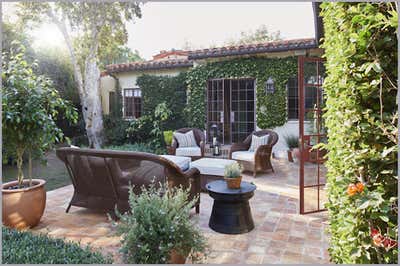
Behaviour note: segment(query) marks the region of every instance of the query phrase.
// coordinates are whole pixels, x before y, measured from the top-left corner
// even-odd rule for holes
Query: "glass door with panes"
[[[218,142],[225,144],[229,144],[243,141],[255,128],[255,80],[248,78],[242,78],[238,79],[212,79],[207,82],[207,141],[212,142],[213,133],[213,128],[217,127],[218,135]]]

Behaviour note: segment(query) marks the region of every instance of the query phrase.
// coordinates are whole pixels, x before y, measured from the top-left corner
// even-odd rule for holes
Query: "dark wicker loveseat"
[[[179,186],[186,188],[190,186],[191,190],[190,194],[191,198],[197,196],[198,200],[196,204],[196,212],[199,213],[200,201],[200,173],[196,168],[192,168],[184,172],[176,165],[170,161],[157,155],[139,152],[69,148],[61,148],[56,150],[56,154],[65,164],[71,178],[74,188],[74,193],[66,212],[68,212],[71,206],[76,206],[101,210],[113,213],[115,205],[121,213],[129,210],[128,198],[130,185],[134,185],[134,193],[140,194],[142,185],[146,186],[150,185],[153,180],[157,182],[168,182],[168,187]]]

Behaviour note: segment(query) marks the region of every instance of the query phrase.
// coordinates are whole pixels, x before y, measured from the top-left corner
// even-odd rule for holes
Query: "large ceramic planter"
[[[177,251],[173,250],[170,253],[170,259],[169,264],[185,264],[186,260],[186,257],[188,256],[184,256],[178,253]]]
[[[17,185],[18,181],[9,182],[2,185],[2,223],[6,226],[19,229],[35,227],[39,223],[44,211],[46,203],[46,192],[44,186],[46,182],[45,180],[37,179],[32,179],[32,185],[33,186],[19,189],[7,189],[10,187]],[[25,180],[23,184],[28,184],[29,180]]]
[[[226,178],[226,177],[224,178],[227,184],[227,187],[230,189],[240,189],[241,182],[242,178],[242,176],[238,176],[240,177],[232,178]]]

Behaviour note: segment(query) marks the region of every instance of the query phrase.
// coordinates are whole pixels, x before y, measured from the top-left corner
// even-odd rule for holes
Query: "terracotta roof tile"
[[[189,54],[189,59],[197,59],[228,56],[236,55],[251,54],[267,52],[274,52],[294,50],[314,48],[318,48],[314,38],[309,38],[307,39],[303,39],[285,40],[254,44],[232,46],[215,48],[190,51]]]
[[[140,62],[133,62],[121,64],[115,64],[106,66],[106,69],[107,73],[123,72],[136,70],[165,69],[169,68],[186,67],[192,67],[194,63],[190,60],[182,59],[184,60],[178,59],[174,60],[154,61],[153,60]]]

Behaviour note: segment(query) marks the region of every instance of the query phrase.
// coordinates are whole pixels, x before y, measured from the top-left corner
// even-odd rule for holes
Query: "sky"
[[[195,48],[205,48],[211,45],[218,46],[231,39],[239,37],[242,31],[254,31],[264,23],[271,32],[279,30],[283,39],[289,39],[314,37],[313,11],[311,2],[253,2],[249,3],[239,2],[188,2],[184,3],[180,2],[151,2],[142,5],[142,17],[127,25],[128,35],[128,46],[133,50],[138,50],[140,55],[146,59],[150,59],[162,50],[181,49],[187,41]],[[55,25],[47,24],[35,30],[33,36],[37,36],[33,46],[50,45],[65,48],[62,37]],[[3,10],[5,18],[12,12],[13,8],[6,4]]]

